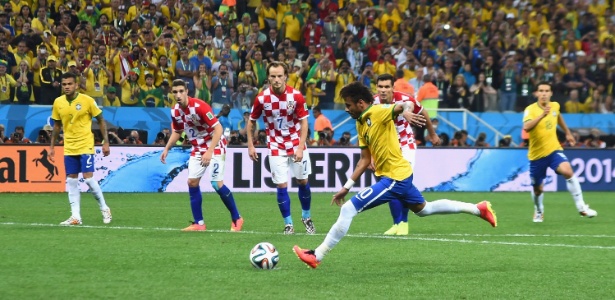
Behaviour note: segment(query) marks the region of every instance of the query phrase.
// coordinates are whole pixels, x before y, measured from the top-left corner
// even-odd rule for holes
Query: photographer
[[[255,141],[256,142],[255,145],[263,146],[267,146],[267,144],[268,138],[265,130],[263,129],[262,129],[258,131],[257,138]]]
[[[231,98],[233,86],[232,78],[230,78],[228,70],[227,65],[220,65],[220,67],[218,75],[214,76],[211,81],[212,91],[212,106],[213,110],[220,109],[225,105],[231,105]]]
[[[139,139],[139,135],[138,131],[134,130],[132,130],[130,135],[126,138],[124,140],[124,144],[142,145],[143,144],[141,140]]]
[[[168,136],[164,134],[166,133],[160,132],[158,132],[155,140],[153,144],[153,145],[164,146],[168,141]]]
[[[326,127],[323,131],[318,132],[318,146],[331,146],[335,145],[336,141],[333,138],[333,131],[330,127]]]
[[[234,130],[230,132],[229,141],[229,145],[241,146],[246,145],[247,141],[247,139],[243,136],[239,134],[239,131],[235,130]]]
[[[108,139],[110,144],[124,144],[124,141],[118,136],[117,129],[115,128],[109,128],[108,131]]]
[[[38,136],[35,142],[35,143],[42,144],[46,144],[50,142],[51,133],[53,128],[49,125],[45,125],[39,132]]]
[[[16,127],[15,128],[15,132],[11,135],[9,140],[4,142],[8,143],[19,144],[32,143],[29,139],[24,137],[24,127],[22,126],[18,126]]]
[[[335,146],[339,146],[346,147],[354,146],[354,144],[350,142],[351,138],[351,136],[350,132],[347,131],[343,133],[342,136],[339,141],[334,144]]]

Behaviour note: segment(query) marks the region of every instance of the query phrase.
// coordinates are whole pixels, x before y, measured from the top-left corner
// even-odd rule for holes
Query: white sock
[[[359,213],[354,206],[351,201],[347,201],[342,207],[340,211],[340,214],[335,224],[331,228],[322,244],[315,249],[315,254],[318,261],[321,261],[328,252],[332,250],[335,246],[346,234],[354,217]]]
[[[73,218],[81,220],[80,209],[80,199],[79,180],[76,178],[68,178],[66,179],[68,191],[68,196],[71,209],[71,214]]]
[[[99,204],[101,210],[105,210],[109,208],[108,207],[106,203],[104,198],[103,193],[97,181],[92,177],[91,177],[84,180],[85,182],[89,187],[91,192],[96,200]]]
[[[425,207],[419,212],[414,214],[421,217],[437,214],[456,214],[461,213],[472,214],[480,217],[480,212],[476,205],[477,204],[468,203],[452,200],[442,199],[431,202],[426,202]]]
[[[536,196],[534,190],[531,190],[531,195],[535,205],[535,211],[539,213],[544,213],[544,206],[543,202],[544,198],[544,192],[543,192],[538,196]]]
[[[582,190],[580,184],[575,176],[574,176],[569,179],[566,180],[566,185],[568,190],[571,194],[575,203],[576,206],[579,212],[581,212],[585,211],[585,203],[583,197]]]

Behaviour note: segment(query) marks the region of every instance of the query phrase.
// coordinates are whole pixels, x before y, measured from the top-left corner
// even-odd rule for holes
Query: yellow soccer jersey
[[[357,120],[356,126],[358,134],[359,146],[361,148],[367,147],[370,151],[373,158],[376,171],[376,176],[384,176],[396,180],[403,180],[409,177],[413,172],[409,163],[403,158],[394,121],[393,113],[394,105],[385,104],[383,105],[373,105],[363,112]]]
[[[63,126],[64,136],[64,155],[71,155],[94,154],[94,137],[91,130],[92,124],[92,119],[102,113],[101,109],[97,106],[93,98],[84,94],[78,93],[74,100],[69,101],[65,94],[55,99],[52,109],[52,119],[61,121]]]
[[[556,102],[550,102],[551,109],[550,114],[542,119],[529,133],[529,145],[528,156],[529,160],[536,160],[545,157],[558,150],[563,150],[557,138],[556,131],[558,124],[558,117],[560,113],[560,105]],[[523,123],[524,123],[538,117],[545,111],[536,103],[529,105],[524,112]]]

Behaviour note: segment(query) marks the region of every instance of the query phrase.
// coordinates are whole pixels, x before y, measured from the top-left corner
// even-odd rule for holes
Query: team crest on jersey
[[[557,114],[554,110],[552,113],[553,118],[554,117],[558,116],[557,115]]]
[[[295,105],[295,101],[288,101],[287,105],[287,109],[290,111],[294,110],[296,103]]]
[[[372,125],[371,120],[372,119],[367,118],[366,120],[366,124],[370,127],[371,127],[371,123]]]
[[[194,123],[198,123],[198,122],[200,118],[199,119],[198,115],[194,114],[191,114],[189,117],[192,122]]]
[[[76,110],[79,111],[80,111],[82,107],[81,104],[77,104],[75,107]]]
[[[212,120],[214,116],[213,115],[211,112],[208,112],[207,111],[206,116],[209,120]]]

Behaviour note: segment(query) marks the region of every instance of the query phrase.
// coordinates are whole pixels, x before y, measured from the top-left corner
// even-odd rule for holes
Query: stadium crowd
[[[553,82],[553,100],[561,104],[563,113],[612,113],[615,76],[615,18],[610,0],[568,1],[540,0],[526,1],[514,0],[496,1],[323,0],[317,1],[295,0],[200,0],[190,1],[168,0],[141,1],[117,0],[4,0],[0,6],[0,83],[0,104],[50,104],[61,94],[60,79],[63,72],[78,73],[80,91],[94,98],[100,106],[147,107],[171,107],[174,103],[169,84],[174,79],[181,78],[188,82],[190,95],[208,101],[216,111],[226,107],[248,111],[257,92],[267,86],[266,67],[270,61],[285,61],[289,69],[288,84],[302,92],[310,109],[344,109],[339,90],[349,82],[361,81],[375,92],[377,76],[387,73],[396,75],[395,89],[414,95],[419,101],[434,100],[440,108],[465,108],[475,112],[490,111],[521,111],[534,100],[532,94],[534,85],[543,80]],[[231,134],[241,140],[241,128],[237,126]],[[452,145],[461,141],[454,137]]]

